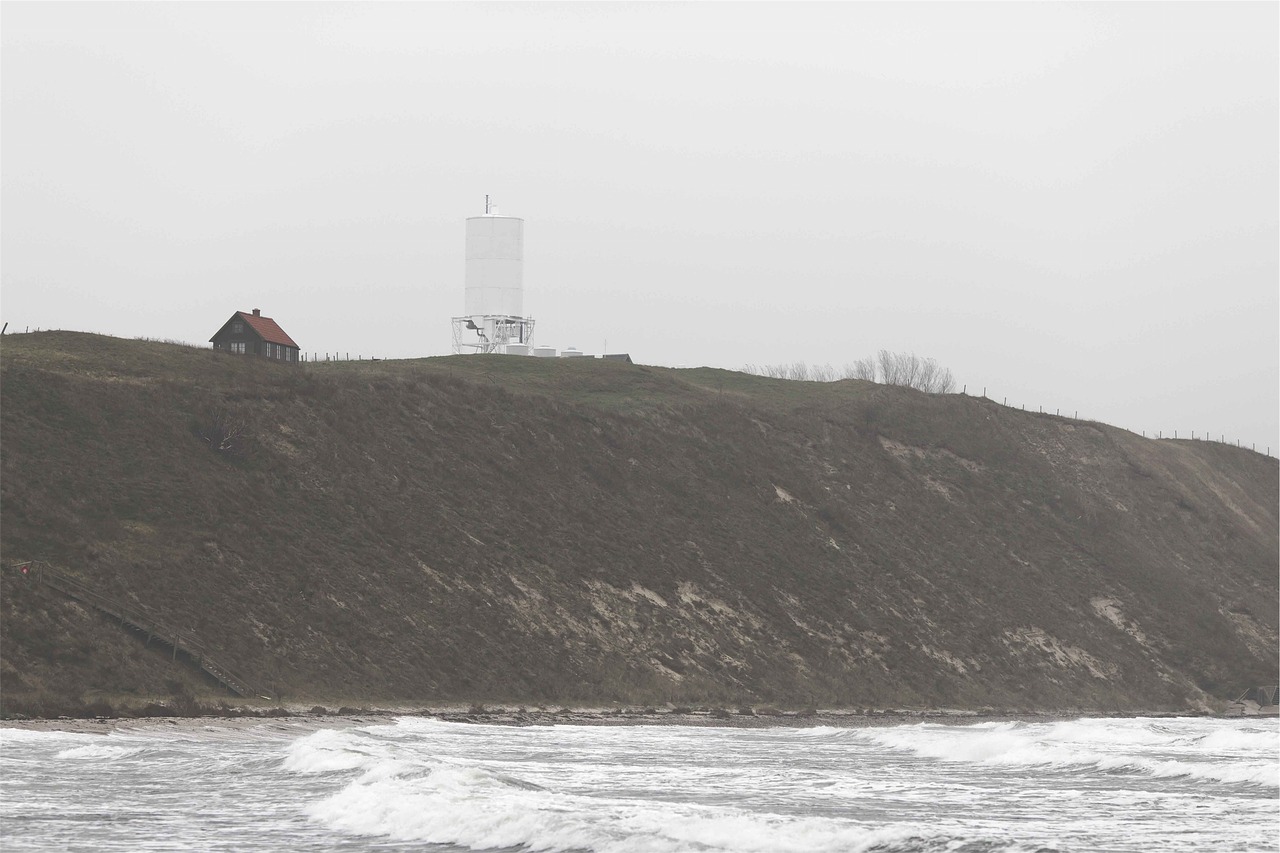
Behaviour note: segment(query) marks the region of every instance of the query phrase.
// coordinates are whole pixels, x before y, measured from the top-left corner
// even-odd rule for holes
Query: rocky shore
[[[1077,711],[1031,713],[990,710],[979,711],[952,709],[916,710],[831,709],[791,711],[768,709],[762,712],[730,711],[723,709],[642,709],[564,708],[556,710],[516,708],[460,707],[403,707],[349,709],[331,712],[318,708],[275,708],[266,713],[210,714],[198,716],[11,719],[0,721],[0,728],[96,734],[172,727],[184,729],[242,729],[263,726],[310,730],[384,724],[406,716],[428,717],[447,722],[515,726],[586,725],[599,726],[658,725],[752,728],[829,726],[849,728],[896,725],[925,722],[957,724],[1023,721],[1041,722],[1092,717],[1162,717],[1185,716],[1162,712],[1111,714]]]

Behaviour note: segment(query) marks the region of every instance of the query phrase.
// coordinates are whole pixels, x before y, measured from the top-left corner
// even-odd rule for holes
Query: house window
[[[241,322],[233,322],[231,330],[232,334],[242,334],[244,330],[244,324]]]
[[[231,342],[230,347],[232,352],[243,354],[246,350],[245,342]]]

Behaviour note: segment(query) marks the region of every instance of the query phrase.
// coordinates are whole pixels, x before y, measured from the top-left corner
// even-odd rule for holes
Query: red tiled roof
[[[273,319],[261,316],[257,316],[244,312],[237,312],[237,316],[245,321],[264,341],[291,347],[298,348],[298,344],[293,341]]]

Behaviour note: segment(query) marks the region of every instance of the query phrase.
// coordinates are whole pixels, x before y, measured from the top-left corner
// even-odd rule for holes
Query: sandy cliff
[[[163,615],[263,687],[289,699],[362,697],[430,701],[766,703],[809,706],[1192,709],[1235,697],[1246,685],[1275,682],[1277,634],[1277,460],[1217,443],[1150,440],[1101,424],[1017,411],[972,396],[932,396],[855,381],[801,384],[712,370],[679,371],[596,361],[476,357],[292,367],[190,348],[69,333],[5,336],[0,351],[0,539],[4,560],[44,559],[110,595]],[[6,701],[39,695],[122,696],[217,688],[89,608],[3,572],[0,670]]]

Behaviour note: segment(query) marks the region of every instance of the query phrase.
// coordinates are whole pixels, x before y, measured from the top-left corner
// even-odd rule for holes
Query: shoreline
[[[419,717],[455,723],[520,727],[565,725],[586,726],[672,726],[754,728],[861,728],[926,723],[964,725],[992,722],[1053,722],[1094,718],[1168,718],[1191,717],[1228,718],[1225,714],[1159,712],[1099,712],[1095,711],[985,712],[958,710],[917,711],[899,710],[870,712],[823,710],[812,713],[741,714],[699,710],[686,712],[642,710],[565,709],[560,711],[492,709],[427,708],[419,707],[363,709],[355,713],[315,713],[303,708],[285,714],[127,717],[0,719],[0,729],[106,735],[110,733],[162,729],[242,729],[265,727],[311,730],[390,724],[403,717]]]

